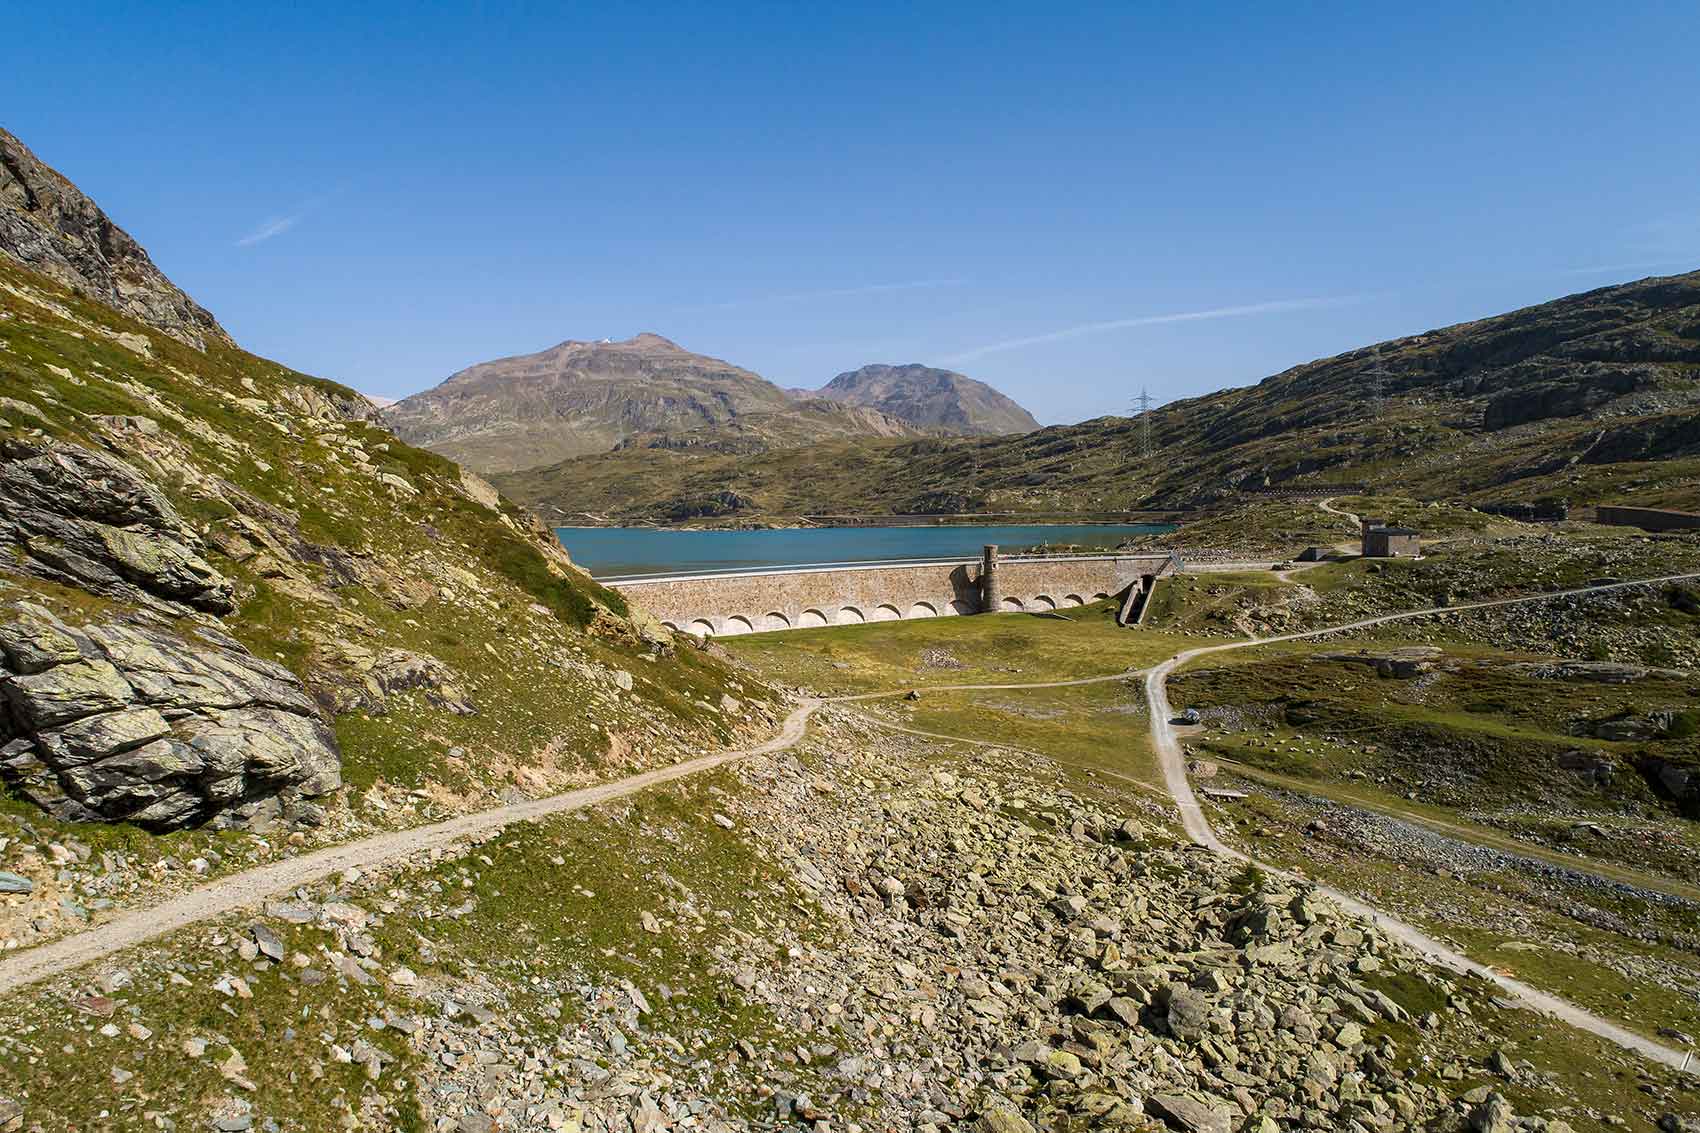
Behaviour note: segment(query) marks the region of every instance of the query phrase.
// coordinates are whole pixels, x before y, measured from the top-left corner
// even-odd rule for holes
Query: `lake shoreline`
[[[1188,509],[1154,509],[1119,513],[989,513],[930,516],[915,515],[730,517],[672,524],[652,523],[551,523],[554,530],[640,530],[676,532],[909,528],[936,528],[986,526],[1105,526],[1176,525],[1193,513]]]
[[[1174,523],[951,524],[766,528],[689,528],[558,526],[553,531],[575,562],[596,577],[627,577],[684,572],[749,570],[836,564],[958,558],[965,561],[976,558],[985,544],[996,544],[1012,551],[1027,548],[1109,551],[1130,538],[1173,532]]]

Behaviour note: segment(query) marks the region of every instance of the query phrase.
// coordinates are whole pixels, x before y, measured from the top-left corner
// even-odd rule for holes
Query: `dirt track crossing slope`
[[[747,757],[783,750],[799,743],[819,702],[810,700],[792,710],[774,737],[754,747],[704,756],[596,786],[465,815],[426,826],[388,833],[314,851],[219,879],[152,907],[132,911],[100,926],[10,955],[0,962],[0,995],[72,969],[189,925],[260,904],[266,898],[355,867],[367,868],[509,825],[594,806]]]

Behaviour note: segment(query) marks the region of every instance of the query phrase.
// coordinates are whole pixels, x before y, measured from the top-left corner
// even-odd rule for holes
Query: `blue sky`
[[[1142,385],[1161,401],[1252,381],[1310,358],[1622,280],[1700,268],[1699,4],[1041,4],[153,5],[60,2],[9,11],[3,124],[92,195],[251,350],[380,395],[412,393],[473,362],[561,341],[655,331],[789,385],[812,386],[873,361],[946,364],[999,386],[1049,423],[1123,411]]]

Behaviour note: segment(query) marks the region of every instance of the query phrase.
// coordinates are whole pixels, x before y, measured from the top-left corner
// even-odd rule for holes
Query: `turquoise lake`
[[[557,527],[556,534],[575,562],[600,578],[841,563],[978,556],[984,544],[992,543],[1010,551],[1049,544],[1111,549],[1129,535],[1165,532],[1174,529],[1168,524],[1101,525],[1079,524],[894,527],[837,527],[735,531],[667,530],[648,528]]]

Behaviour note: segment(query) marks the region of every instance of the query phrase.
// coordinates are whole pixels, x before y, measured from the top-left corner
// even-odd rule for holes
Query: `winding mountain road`
[[[1533,596],[1430,608],[1370,618],[1332,628],[1201,647],[1183,652],[1145,671],[1145,690],[1151,718],[1151,735],[1166,785],[1179,810],[1186,833],[1200,845],[1220,855],[1254,865],[1269,874],[1310,883],[1287,870],[1251,857],[1221,841],[1196,798],[1187,775],[1184,754],[1172,724],[1172,712],[1167,696],[1167,679],[1174,670],[1199,656],[1364,629],[1398,621],[1604,592],[1636,586],[1697,579],[1700,574],[1688,573],[1643,580],[1584,587]],[[1521,1004],[1673,1068],[1688,1071],[1694,1054],[1660,1044],[1558,997],[1545,993],[1466,957],[1420,930],[1338,889],[1321,884],[1317,889],[1349,911],[1373,921],[1385,934],[1440,965],[1486,978]]]
[[[1357,514],[1342,510],[1333,506],[1335,496],[1319,500],[1318,506],[1323,512],[1348,519],[1356,527],[1362,528],[1362,518]]]
[[[519,822],[582,809],[753,756],[789,749],[803,739],[809,717],[825,702],[852,702],[903,695],[908,689],[802,701],[771,739],[751,747],[704,756],[593,787],[462,816],[439,823],[316,850],[216,880],[150,908],[130,911],[102,925],[0,959],[0,996],[198,922],[256,906],[266,898],[352,868],[367,868]],[[1186,775],[1184,756],[1171,722],[1166,680],[1175,669],[1200,656],[1365,629],[1400,621],[1593,594],[1648,585],[1700,579],[1698,572],[1567,589],[1534,595],[1393,613],[1322,629],[1199,647],[1178,654],[1151,668],[1051,682],[927,686],[930,692],[1060,688],[1123,680],[1143,674],[1151,721],[1151,734],[1168,792],[1178,807],[1187,836],[1213,852],[1297,881],[1297,875],[1244,854],[1220,840],[1199,804]],[[1386,934],[1440,965],[1485,977],[1522,1004],[1668,1066],[1685,1071],[1693,1056],[1639,1035],[1575,1005],[1503,975],[1460,954],[1420,930],[1335,888],[1319,888],[1348,911],[1374,921]]]

